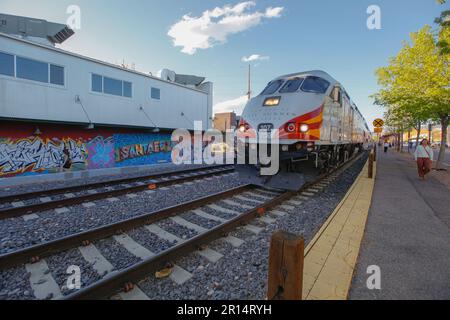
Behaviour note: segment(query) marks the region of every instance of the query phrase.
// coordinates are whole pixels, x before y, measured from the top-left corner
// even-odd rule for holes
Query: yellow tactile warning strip
[[[368,162],[346,195],[309,244],[305,250],[303,292],[303,299],[308,300],[342,300],[347,298],[362,239],[371,202],[375,179],[368,179]],[[374,177],[376,177],[376,167],[374,163]]]

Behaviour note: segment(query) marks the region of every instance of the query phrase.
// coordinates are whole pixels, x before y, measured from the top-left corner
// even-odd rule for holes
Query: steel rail
[[[77,196],[76,197],[60,199],[17,207],[12,208],[0,209],[0,220],[11,218],[33,213],[82,203],[131,193],[138,192],[148,189],[149,185],[153,185],[157,188],[164,187],[180,183],[223,174],[234,171],[234,168],[229,168],[225,167],[224,169],[213,171],[215,172],[207,172],[200,174],[195,174],[191,176],[159,181],[136,186],[131,186],[118,189]],[[181,172],[172,175],[179,175],[183,172]]]
[[[79,192],[88,189],[94,189],[121,184],[131,183],[148,179],[156,179],[171,175],[176,175],[199,171],[216,169],[224,167],[228,167],[231,165],[214,165],[216,166],[211,166],[199,168],[194,168],[160,172],[142,176],[127,178],[122,178],[80,185],[52,189],[35,191],[31,192],[9,195],[0,197],[0,204],[31,199],[34,198],[62,194],[72,192]]]
[[[224,236],[229,232],[263,214],[269,210],[319,182],[328,176],[343,168],[344,170],[362,156],[361,154],[350,159],[345,163],[325,174],[319,176],[315,180],[304,185],[296,192],[287,191],[273,199],[234,218],[201,234],[180,243],[171,248],[143,261],[125,269],[110,275],[76,292],[66,296],[62,299],[69,300],[93,300],[106,299],[119,292],[125,287],[127,283],[136,283],[140,280],[146,277],[152,272],[160,270],[166,266],[168,262],[173,261],[190,253],[193,251],[198,250],[204,245]]]
[[[254,188],[253,185],[248,184],[238,187],[232,188],[227,190],[190,201],[171,207],[137,216],[132,218],[68,236],[8,253],[0,255],[0,269],[8,268],[23,263],[35,261],[40,259],[65,250],[84,245],[89,244],[94,241],[112,236],[143,225],[148,225],[167,218],[205,205],[243,192]]]
[[[163,268],[167,263],[199,249],[204,245],[224,236],[228,233],[240,226],[245,224],[261,214],[261,210],[268,210],[274,207],[293,196],[294,192],[288,191],[273,199],[232,219],[227,222],[185,241],[180,243],[169,249],[160,253],[155,256],[121,271],[110,275],[99,281],[87,287],[65,297],[66,300],[78,300],[101,299],[107,298],[116,293],[127,283],[135,283],[139,280],[145,278],[150,272],[154,272]]]

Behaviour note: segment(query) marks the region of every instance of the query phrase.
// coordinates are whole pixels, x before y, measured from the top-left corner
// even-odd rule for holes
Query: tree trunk
[[[411,129],[408,129],[408,153],[410,153],[410,143],[411,133]]]
[[[447,131],[449,124],[449,116],[447,115],[442,117],[441,118],[441,129],[442,133],[441,140],[441,144],[438,159],[436,165],[436,169],[441,169],[442,167],[442,163],[444,162],[445,158],[446,149],[447,137]]]
[[[419,145],[419,142],[421,130],[421,123],[419,123],[418,126],[417,130],[416,145],[416,149]]]

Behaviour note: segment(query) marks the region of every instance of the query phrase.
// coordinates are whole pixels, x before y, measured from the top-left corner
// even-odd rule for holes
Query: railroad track
[[[36,299],[44,299],[50,295],[53,298],[76,299],[104,299],[125,291],[139,290],[134,284],[151,273],[163,269],[170,262],[197,250],[212,262],[221,254],[203,247],[215,240],[221,238],[235,246],[240,240],[227,235],[228,233],[243,225],[251,232],[258,232],[258,227],[250,224],[255,218],[264,223],[271,223],[272,219],[265,215],[270,211],[273,216],[283,216],[283,209],[294,208],[327,186],[342,171],[356,161],[358,157],[343,166],[307,185],[297,192],[282,192],[264,189],[250,185],[245,185],[165,209],[139,216],[123,221],[10,253],[0,256],[0,270],[26,263],[25,267],[33,279],[42,279],[36,285],[43,281],[45,288],[34,288]],[[45,261],[46,257],[74,248],[78,248],[84,259],[95,266],[102,279],[66,296],[62,294],[59,285],[51,277],[49,268]],[[140,259],[140,262],[118,271],[113,271],[112,265],[113,261],[109,262],[95,246],[95,241],[111,237],[129,252]],[[156,252],[150,247],[145,247],[135,241],[126,233],[137,229],[144,230],[165,241],[171,242],[169,248]],[[172,230],[172,225],[191,230],[191,236],[185,237]],[[214,222],[213,226],[206,227],[204,221]]]
[[[106,182],[95,183],[71,187],[67,187],[61,188],[15,195],[0,197],[0,220],[32,214],[37,212],[59,208],[118,196],[141,191],[151,188],[159,188],[186,182],[211,176],[228,173],[234,171],[234,166],[220,166],[206,167],[155,174],[146,176],[114,180]]]

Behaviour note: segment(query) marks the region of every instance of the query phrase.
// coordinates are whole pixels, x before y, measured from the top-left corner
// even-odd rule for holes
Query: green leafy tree
[[[392,113],[396,115],[395,119],[401,121],[406,129],[410,123],[421,123],[428,120],[439,121],[442,128],[442,142],[437,164],[438,168],[445,158],[445,147],[449,122],[450,106],[450,86],[449,53],[442,50],[438,43],[446,42],[450,44],[450,28],[441,28],[437,36],[428,25],[419,31],[411,34],[411,43],[405,42],[401,50],[396,57],[391,58],[389,65],[378,69],[376,73],[381,89],[376,96],[376,103],[389,107]]]

